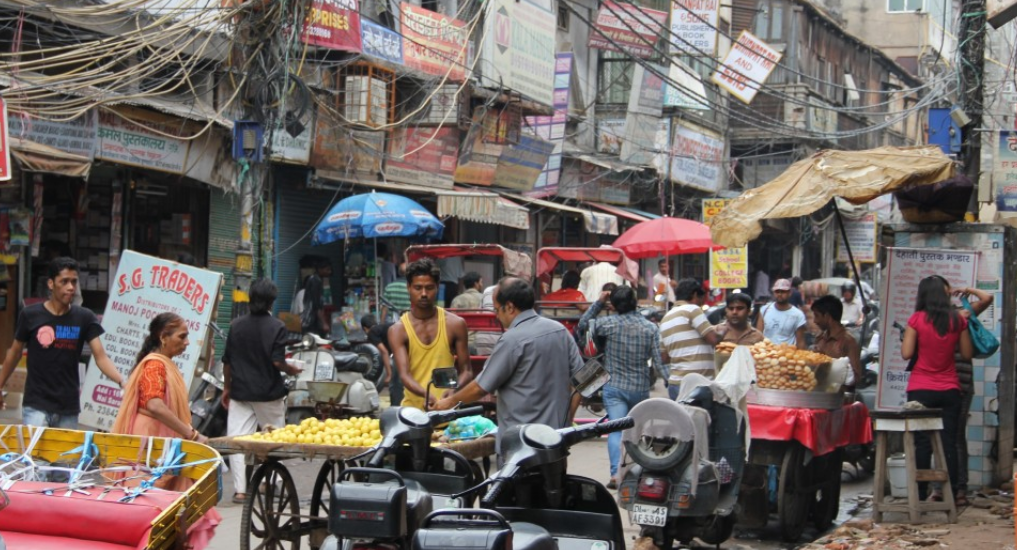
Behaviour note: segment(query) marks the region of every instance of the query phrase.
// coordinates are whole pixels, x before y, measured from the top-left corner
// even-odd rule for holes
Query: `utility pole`
[[[978,186],[979,182],[984,103],[984,81],[987,11],[986,0],[962,0],[960,30],[958,37],[961,62],[960,72],[961,76],[960,103],[961,108],[971,121],[963,128],[962,159],[965,173],[975,185],[965,216],[966,221],[973,222],[978,220],[979,198]]]

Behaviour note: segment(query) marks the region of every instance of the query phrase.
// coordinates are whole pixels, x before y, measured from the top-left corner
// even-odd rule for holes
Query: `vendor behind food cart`
[[[851,375],[844,384],[849,387],[853,387],[856,382],[862,380],[862,370],[860,360],[860,347],[857,341],[848,331],[841,322],[843,314],[843,305],[836,297],[827,295],[815,300],[811,307],[815,323],[821,331],[817,337],[813,346],[813,350],[833,358],[848,357],[851,369]]]

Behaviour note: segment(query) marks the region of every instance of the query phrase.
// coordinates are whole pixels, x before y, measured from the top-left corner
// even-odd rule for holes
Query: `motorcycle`
[[[746,458],[745,443],[745,423],[721,387],[704,379],[702,385],[687,380],[677,401],[655,398],[641,402],[629,411],[635,425],[622,436],[625,453],[632,463],[623,462],[623,474],[618,493],[619,505],[630,513],[630,521],[641,526],[641,536],[650,537],[659,548],[671,548],[675,538],[685,544],[697,537],[705,543],[719,545],[731,536],[736,520],[736,505]]]
[[[364,468],[345,468],[331,491],[330,500],[329,536],[322,545],[322,550],[369,548],[399,549],[408,548],[410,539],[426,515],[436,508],[458,508],[473,502],[452,495],[462,492],[476,484],[482,476],[478,466],[455,451],[431,446],[432,432],[436,427],[460,418],[482,414],[484,407],[477,406],[463,409],[425,412],[411,407],[396,407],[388,409],[381,414],[382,442],[362,456],[370,456]],[[453,388],[458,372],[452,368],[435,370],[436,387]]]
[[[604,420],[579,427],[555,429],[537,423],[510,427],[502,436],[501,445],[504,466],[479,485],[468,491],[474,493],[487,489],[481,500],[481,509],[438,510],[427,516],[413,538],[413,550],[443,550],[454,547],[490,550],[526,550],[589,549],[622,550],[626,546],[620,514],[609,491],[598,481],[566,473],[566,464],[569,448],[582,441],[631,427],[632,419],[627,417],[611,421]]]
[[[192,427],[205,436],[211,438],[220,437],[226,435],[227,410],[222,403],[222,395],[224,391],[223,367],[221,362],[216,361],[212,368],[202,373],[199,380],[190,397],[189,408],[192,415]],[[225,342],[227,335],[215,324],[211,322],[208,326]]]
[[[364,377],[374,368],[370,360],[354,352],[335,349],[339,344],[309,333],[298,343],[287,350],[287,361],[302,367],[303,371],[297,376],[286,376],[286,384],[289,389],[287,400],[287,424],[298,424],[301,420],[313,416],[375,416],[380,408],[380,399],[375,384]],[[338,382],[332,396],[313,398],[312,389],[315,382]]]

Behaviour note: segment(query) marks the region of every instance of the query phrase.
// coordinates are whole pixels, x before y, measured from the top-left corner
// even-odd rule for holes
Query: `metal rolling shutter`
[[[209,269],[223,274],[222,298],[217,311],[217,325],[224,331],[228,330],[231,321],[233,280],[232,273],[239,244],[240,224],[240,195],[236,193],[226,193],[223,189],[210,188],[208,264]],[[225,343],[216,337],[215,348],[219,354],[225,347]]]

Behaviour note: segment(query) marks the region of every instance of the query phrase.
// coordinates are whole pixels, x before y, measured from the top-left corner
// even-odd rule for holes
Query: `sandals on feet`
[[[231,500],[235,504],[244,504],[247,500],[247,495],[243,493],[235,493]]]

